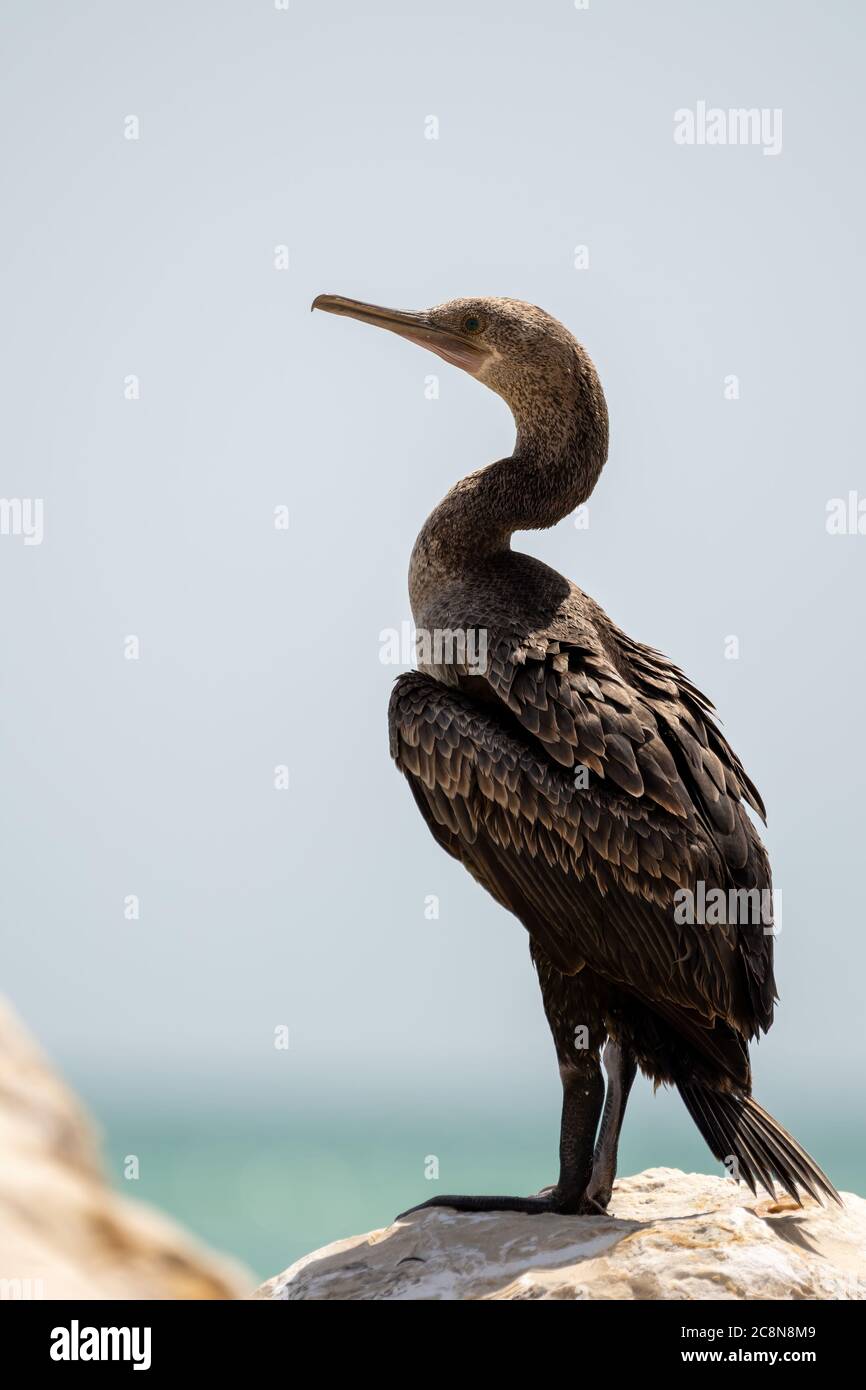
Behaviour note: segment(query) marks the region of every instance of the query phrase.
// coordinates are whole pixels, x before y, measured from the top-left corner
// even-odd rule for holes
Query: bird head
[[[311,307],[382,327],[427,349],[477,378],[505,400],[519,424],[546,399],[558,401],[567,409],[582,385],[601,391],[590,359],[569,331],[556,319],[536,306],[513,299],[493,297],[459,298],[420,312],[394,310],[326,293],[315,298]]]

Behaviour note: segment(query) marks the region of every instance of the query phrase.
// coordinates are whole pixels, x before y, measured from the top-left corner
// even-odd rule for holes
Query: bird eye
[[[471,316],[465,319],[464,324],[464,330],[468,333],[474,333],[479,331],[481,326],[480,321],[477,317]]]

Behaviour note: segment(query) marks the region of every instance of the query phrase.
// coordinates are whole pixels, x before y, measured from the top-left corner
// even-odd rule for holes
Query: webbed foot
[[[531,1215],[550,1214],[575,1215],[595,1215],[604,1214],[604,1208],[586,1194],[564,1194],[556,1187],[547,1187],[535,1195],[526,1197],[499,1195],[442,1195],[431,1198],[399,1214],[396,1220],[401,1220],[415,1212],[431,1208],[446,1208],[460,1212],[477,1213],[508,1211]]]

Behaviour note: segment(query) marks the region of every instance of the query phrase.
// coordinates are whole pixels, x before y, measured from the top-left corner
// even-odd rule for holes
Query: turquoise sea
[[[230,1110],[207,1101],[129,1108],[117,1097],[86,1097],[103,1130],[107,1166],[117,1189],[159,1206],[212,1246],[236,1256],[261,1280],[281,1271],[296,1258],[332,1240],[386,1224],[402,1209],[439,1191],[532,1192],[556,1178],[558,1108],[555,1084],[534,1095],[524,1088],[514,1097],[481,1093],[410,1101],[404,1092],[361,1104],[357,1096],[331,1106],[316,1101],[281,1112],[250,1104]],[[620,1171],[625,1174],[653,1166],[679,1167],[689,1171],[720,1172],[675,1094],[660,1091],[655,1097],[645,1082],[634,1095],[623,1136]],[[845,1117],[844,1097],[805,1098],[792,1092],[761,1097],[821,1162],[841,1189],[866,1191],[862,1114]],[[124,1161],[129,1153],[138,1156],[140,1176],[135,1182],[123,1180]],[[439,1181],[425,1178],[431,1155],[439,1161]]]

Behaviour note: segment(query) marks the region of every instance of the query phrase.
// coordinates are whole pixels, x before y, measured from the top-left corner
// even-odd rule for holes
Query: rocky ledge
[[[252,1276],[231,1261],[208,1250],[154,1208],[111,1190],[101,1165],[97,1135],[82,1106],[53,1069],[10,1009],[0,1003],[0,1299],[227,1299],[245,1296],[253,1285]]]
[[[866,1299],[866,1201],[843,1193],[844,1209],[809,1202],[801,1209],[788,1198],[756,1200],[748,1190],[722,1178],[657,1168],[617,1182],[608,1215],[576,1218],[511,1214],[464,1215],[442,1209],[420,1211],[384,1229],[338,1241],[302,1258],[260,1288],[255,1297],[276,1300],[436,1300],[605,1299],[679,1300]]]

